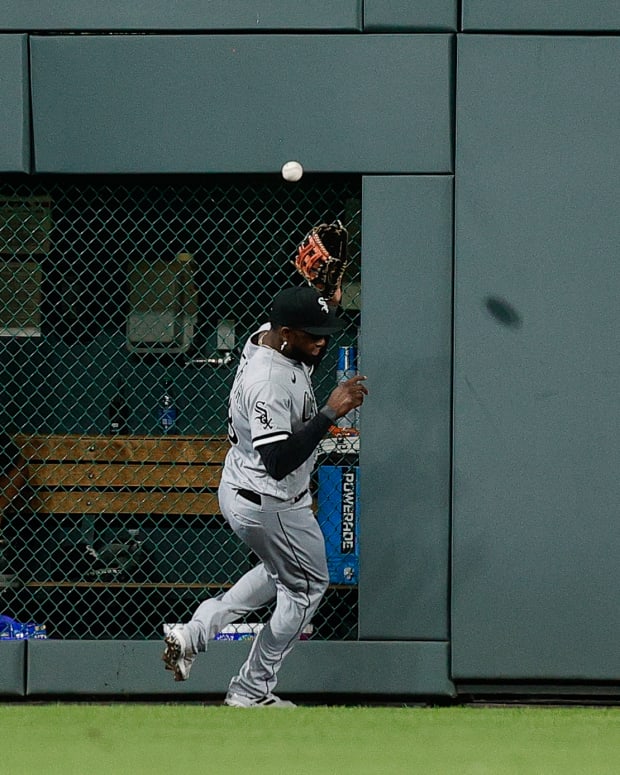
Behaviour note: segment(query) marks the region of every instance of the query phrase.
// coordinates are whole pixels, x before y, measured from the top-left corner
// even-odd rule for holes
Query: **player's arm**
[[[299,430],[291,434],[284,440],[261,445],[258,449],[261,459],[269,475],[276,480],[279,481],[295,470],[309,458],[322,438],[336,419],[335,413],[327,407],[323,407],[320,411]]]
[[[309,421],[302,428],[282,439],[269,443],[260,444],[257,449],[269,475],[278,481],[291,473],[308,459],[331,425],[339,418],[345,415],[353,409],[360,406],[368,392],[363,382],[367,377],[358,375],[337,386],[331,393],[325,406]]]

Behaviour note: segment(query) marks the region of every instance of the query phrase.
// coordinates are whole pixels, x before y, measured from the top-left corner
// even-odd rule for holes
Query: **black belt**
[[[252,491],[244,489],[238,489],[237,491],[240,496],[249,501],[259,506],[262,504],[261,495]],[[293,499],[291,503],[295,503],[300,500],[307,494],[308,490],[306,489]]]

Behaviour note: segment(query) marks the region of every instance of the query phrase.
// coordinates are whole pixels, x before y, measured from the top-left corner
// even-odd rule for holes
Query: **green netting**
[[[360,321],[360,236],[361,190],[359,178],[309,178],[294,186],[268,177],[231,176],[219,178],[6,178],[0,185],[0,420],[6,433],[1,452],[0,611],[18,620],[44,623],[51,638],[160,638],[162,622],[187,620],[199,601],[226,588],[255,561],[233,536],[209,500],[217,487],[204,473],[218,470],[218,449],[225,441],[228,393],[243,342],[264,318],[271,298],[284,285],[301,283],[290,262],[305,231],[320,221],[340,218],[349,228],[352,262],[347,274],[343,306],[348,329],[331,345],[316,375],[317,398],[322,402],[335,384],[338,347],[357,344]],[[333,436],[322,445],[313,488],[319,517],[333,549],[333,582],[315,618],[314,638],[348,639],[357,637],[357,573],[351,555],[336,563],[336,552],[351,550],[357,446],[355,436]],[[9,439],[15,442],[24,458],[16,470]],[[163,412],[162,399],[167,392],[175,414]],[[193,459],[197,440],[208,451]]]

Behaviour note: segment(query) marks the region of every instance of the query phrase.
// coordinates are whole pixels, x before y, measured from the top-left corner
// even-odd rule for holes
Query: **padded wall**
[[[30,111],[28,57],[28,39],[26,35],[0,35],[0,138],[0,172],[30,172]]]
[[[256,32],[275,30],[355,30],[361,28],[362,0],[305,0],[299,3],[288,0],[184,0],[178,3],[171,3],[167,0],[106,0],[105,4],[97,0],[56,0],[52,3],[25,2],[21,0],[4,0],[0,9],[0,28],[6,30],[134,30],[138,31],[187,30],[193,29],[201,32],[220,29],[232,29]]]
[[[34,36],[31,41],[35,160],[37,172],[167,173],[172,172],[279,172],[282,163],[297,158],[309,172],[399,172],[450,171],[452,164],[452,41],[450,35],[301,35],[101,36]]]
[[[175,682],[161,661],[161,643],[150,641],[49,641],[31,641],[29,648],[27,693],[31,696],[76,694],[91,695],[154,694],[180,698],[187,695],[204,699],[206,694],[224,696],[230,680],[246,657],[250,644],[228,642],[212,643],[207,654],[199,655],[188,682]],[[287,659],[279,675],[278,691],[285,693],[324,694],[393,694],[452,695],[455,689],[447,676],[448,664],[448,644],[430,643],[371,643],[306,641],[297,645]]]
[[[366,172],[363,196],[364,333],[362,366],[370,378],[371,395],[363,410],[360,642],[310,642],[292,655],[282,674],[283,691],[450,693],[448,650],[458,682],[616,681],[620,673],[617,503],[619,492],[617,299],[620,229],[618,216],[620,39],[620,7],[616,0],[518,0],[306,0],[247,0],[181,3],[58,0],[51,8],[10,0],[0,8],[0,37],[1,171],[30,170],[27,40],[18,32],[31,31],[36,172],[252,172],[277,173],[282,161],[299,157],[310,173]],[[0,691],[23,694],[27,644],[30,693],[182,692],[161,669],[159,643],[45,642],[1,644]],[[453,144],[457,137],[454,344],[453,534],[450,542],[451,259]],[[216,648],[199,666],[193,692],[222,691],[244,648]],[[201,35],[43,36],[36,32],[79,30],[200,31]],[[490,294],[510,301],[519,316],[512,328],[490,314],[485,302]],[[453,122],[455,36],[458,40],[457,128]],[[319,94],[326,110],[309,112]],[[460,28],[461,36],[428,33]]]
[[[524,32],[528,31],[610,31],[620,29],[620,4],[615,0],[563,0],[554,2],[534,0],[462,0],[462,30],[467,31],[471,30]]]
[[[372,32],[399,31],[434,31],[455,30],[457,23],[457,0],[364,0],[363,17],[364,31]]]
[[[616,37],[465,36],[459,39],[457,113],[452,630],[453,671],[456,678],[513,679],[609,679],[620,674],[618,601],[620,597],[618,507],[620,500],[618,409],[618,300],[620,296],[618,190],[620,175],[618,87],[620,80],[620,39]],[[509,302],[519,318],[490,315],[486,305],[489,295]]]
[[[452,266],[452,176],[377,176],[363,179],[363,315],[361,371],[367,374],[370,393],[361,412],[361,514],[359,631],[361,638],[442,640],[448,637],[449,502],[450,478],[450,413]]]
[[[0,642],[0,696],[21,696],[26,694],[26,654],[27,642],[23,640],[16,640],[14,641],[4,641]]]

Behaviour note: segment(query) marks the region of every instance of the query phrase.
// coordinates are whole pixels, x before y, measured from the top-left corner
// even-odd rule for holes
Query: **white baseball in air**
[[[302,165],[296,161],[288,161],[282,166],[281,173],[285,180],[291,182],[297,182],[302,178],[304,170]]]

